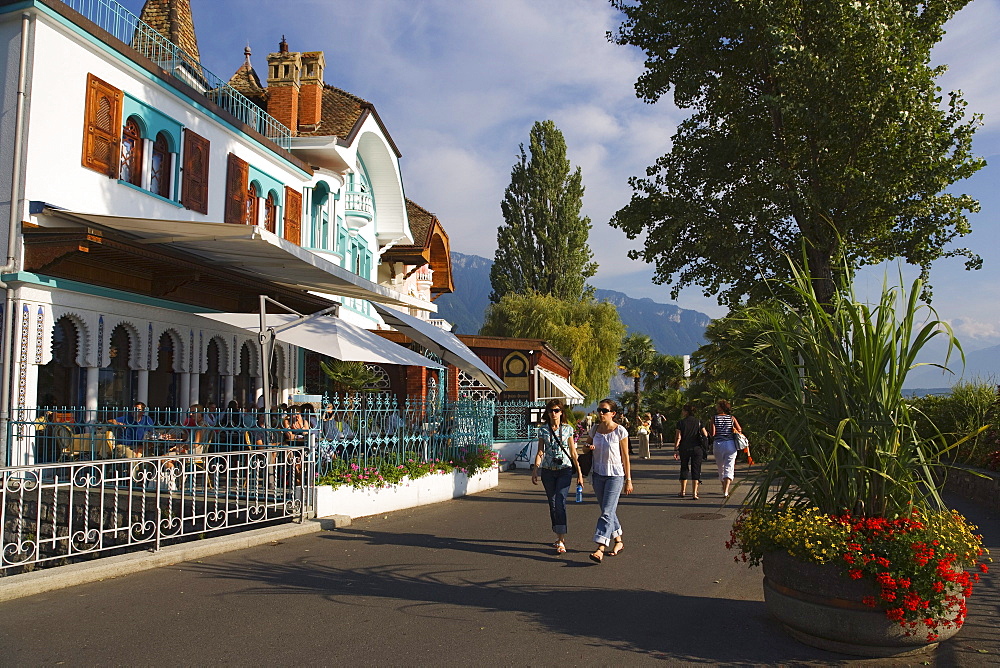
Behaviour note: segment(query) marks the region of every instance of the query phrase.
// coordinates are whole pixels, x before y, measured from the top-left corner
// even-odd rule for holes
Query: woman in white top
[[[599,424],[589,432],[594,450],[592,484],[601,509],[593,541],[598,545],[589,558],[596,563],[602,563],[606,548],[612,548],[607,554],[612,557],[617,555],[623,550],[622,528],[616,513],[621,491],[630,494],[633,490],[628,449],[628,431],[615,421],[620,412],[617,403],[608,398],[599,402],[598,411]]]
[[[532,470],[532,483],[537,484],[540,477],[545,490],[549,508],[552,531],[558,536],[553,546],[558,555],[566,552],[564,541],[568,529],[566,506],[568,491],[575,472],[577,484],[582,486],[584,481],[577,457],[573,428],[564,422],[565,409],[560,399],[552,399],[546,405],[544,413],[544,423],[538,428],[538,447]]]

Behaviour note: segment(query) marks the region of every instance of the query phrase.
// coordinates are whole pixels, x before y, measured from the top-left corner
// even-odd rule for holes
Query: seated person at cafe
[[[154,423],[146,413],[146,405],[142,402],[135,402],[134,413],[120,416],[110,419],[108,423],[125,427],[117,438],[116,451],[126,457],[142,457],[144,442],[153,430]]]

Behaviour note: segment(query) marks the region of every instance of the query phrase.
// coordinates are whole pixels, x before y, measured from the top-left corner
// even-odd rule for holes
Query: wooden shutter
[[[123,95],[121,91],[93,75],[88,73],[85,107],[85,123],[82,162],[83,166],[114,178],[118,178],[119,144],[122,122],[122,109]]]
[[[210,141],[185,128],[183,132],[183,152],[182,193],[181,202],[183,206],[191,210],[204,214],[208,214],[208,190]]]
[[[249,164],[230,152],[228,157],[225,216],[224,221],[231,224],[244,224],[246,215],[246,201],[249,182]]]
[[[301,245],[302,194],[286,185],[285,190],[285,201],[283,223],[284,221],[284,238],[289,241],[297,245]]]

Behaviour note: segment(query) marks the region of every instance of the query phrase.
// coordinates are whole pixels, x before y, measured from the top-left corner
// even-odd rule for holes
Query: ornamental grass
[[[746,309],[731,317],[736,333],[729,340],[738,342],[719,353],[725,368],[739,368],[752,405],[767,416],[773,449],[770,457],[758,470],[728,546],[740,550],[740,558],[755,566],[767,551],[782,550],[803,561],[838,564],[846,577],[870,580],[880,593],[864,603],[881,609],[911,634],[926,630],[928,641],[936,639],[939,627],[963,623],[966,599],[979,575],[964,572],[965,567],[987,568],[980,538],[960,514],[948,510],[939,494],[947,471],[941,457],[977,432],[949,443],[937,428],[917,430],[917,411],[903,397],[903,382],[928,342],[944,336],[949,357],[961,348],[948,324],[938,319],[933,309],[919,301],[922,284],[917,279],[909,289],[884,286],[877,304],[863,304],[847,289],[826,304],[817,300],[810,275],[793,267],[793,280],[779,285],[783,298]]]

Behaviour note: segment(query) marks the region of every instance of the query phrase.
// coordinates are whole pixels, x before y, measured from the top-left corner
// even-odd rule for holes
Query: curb
[[[246,531],[230,535],[168,546],[156,552],[138,552],[120,555],[0,578],[0,602],[7,601],[74,586],[127,575],[187,561],[252,547],[298,536],[350,526],[351,518],[344,515],[334,515],[328,517]]]

